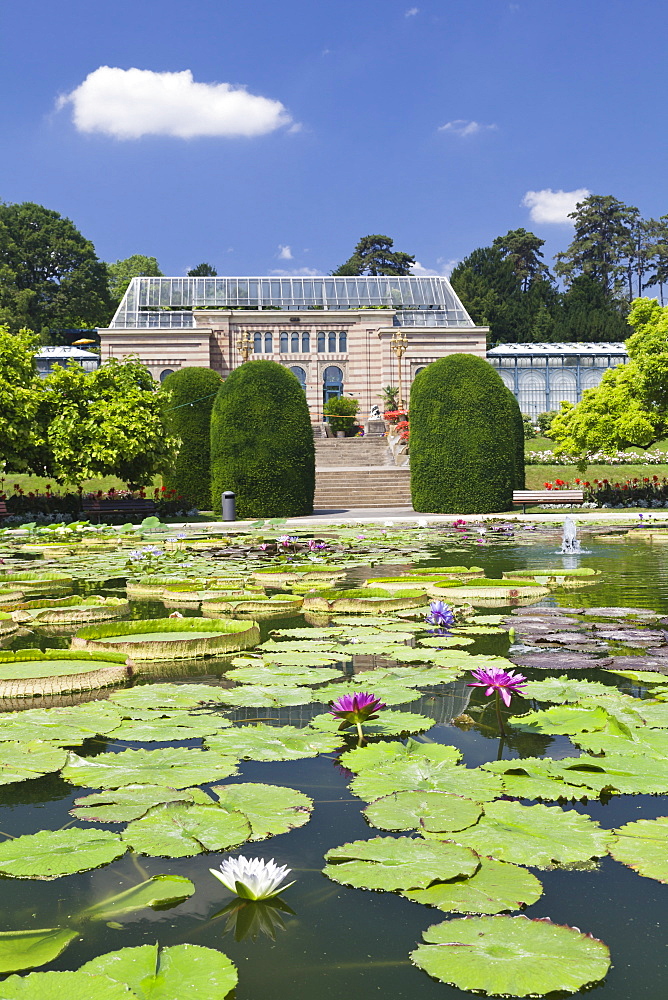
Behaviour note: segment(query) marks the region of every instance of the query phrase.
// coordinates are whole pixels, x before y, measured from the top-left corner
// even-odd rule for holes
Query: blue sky
[[[666,102],[668,7],[663,0],[325,0],[133,0],[109,4],[87,0],[26,0],[4,4],[0,12],[0,118],[4,147],[0,160],[0,199],[9,202],[35,201],[70,217],[108,262],[137,252],[157,257],[164,273],[178,275],[205,259],[222,274],[327,273],[345,260],[362,234],[384,232],[432,273],[444,273],[452,263],[510,229],[524,226],[547,240],[546,257],[566,247],[572,231],[564,217],[577,191],[612,195],[639,208],[646,217],[668,213],[666,183]]]

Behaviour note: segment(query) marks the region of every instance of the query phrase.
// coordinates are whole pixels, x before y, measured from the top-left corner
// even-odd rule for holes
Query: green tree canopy
[[[42,467],[32,469],[37,473],[51,476],[59,482],[77,483],[92,477],[114,475],[132,487],[149,484],[156,473],[166,471],[175,459],[179,440],[167,431],[163,423],[164,391],[155,383],[146,367],[136,359],[129,358],[121,361],[111,358],[93,372],[86,373],[73,362],[66,368],[57,368],[44,381],[46,392],[47,451]]]
[[[187,271],[187,276],[192,277],[215,277],[218,273],[216,269],[208,263],[204,262],[199,264],[195,267]]]
[[[553,312],[553,327],[551,339],[561,342],[616,342],[623,341],[632,333],[626,318],[627,305],[621,300],[611,298],[600,281],[589,275],[583,274],[574,278],[567,291],[559,297],[557,308]]]
[[[492,246],[500,251],[503,257],[510,261],[515,273],[520,279],[522,291],[526,292],[533,281],[540,279],[551,281],[551,277],[547,266],[542,260],[543,254],[541,249],[545,242],[534,234],[521,228],[494,239]]]
[[[656,300],[641,298],[633,303],[628,320],[635,333],[627,341],[630,362],[608,371],[597,388],[585,391],[578,406],[562,402],[562,408],[552,421],[550,433],[557,446],[554,451],[579,457],[583,468],[591,454],[599,450],[612,451],[633,446],[648,447],[668,433],[668,307],[661,307]]]
[[[36,453],[43,446],[44,437],[40,419],[40,411],[44,397],[44,387],[35,367],[34,356],[36,336],[26,329],[13,335],[5,325],[0,330],[0,467],[3,472],[24,472],[30,469]]]
[[[412,268],[415,264],[415,257],[393,249],[394,241],[388,236],[375,234],[362,237],[355,247],[353,255],[342,265],[336,270],[331,273],[335,276],[374,275],[410,275]]]
[[[633,227],[638,217],[638,209],[627,205],[612,196],[591,195],[576,205],[576,210],[568,216],[573,220],[575,229],[574,238],[565,252],[556,255],[555,271],[569,286],[578,275],[587,275],[599,282],[610,297],[619,293],[626,278],[627,268],[626,261],[633,243]]]
[[[105,265],[97,257],[93,244],[82,235],[70,220],[38,204],[27,202],[20,204],[0,204],[0,320],[13,331],[25,328],[44,334],[51,330],[88,327],[106,323],[109,316],[110,306]]]
[[[120,302],[132,278],[142,276],[159,277],[163,276],[155,257],[150,257],[140,254],[136,254],[124,259],[118,260],[114,263],[107,266],[110,296],[116,305]]]

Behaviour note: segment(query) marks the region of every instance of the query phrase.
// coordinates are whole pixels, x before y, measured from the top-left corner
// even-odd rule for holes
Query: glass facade
[[[193,310],[213,309],[352,310],[367,308],[385,308],[396,311],[392,321],[395,325],[473,327],[473,323],[445,277],[398,277],[376,276],[341,277],[326,276],[281,278],[273,277],[236,278],[226,277],[169,278],[144,276],[133,278],[111,323],[111,328],[174,328],[195,326]]]

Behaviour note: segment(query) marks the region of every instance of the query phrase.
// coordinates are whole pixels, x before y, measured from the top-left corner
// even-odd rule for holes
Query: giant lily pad
[[[177,858],[194,856],[205,851],[227,851],[250,839],[252,833],[250,825],[242,813],[225,811],[215,804],[203,805],[174,802],[155,805],[141,818],[128,824],[122,835],[123,841],[135,851],[146,855]]]
[[[49,928],[51,929],[20,930],[0,932],[0,973],[5,973],[34,968],[47,964],[57,958],[72,940],[78,936],[78,932],[65,928]]]
[[[324,857],[327,862],[324,873],[334,881],[358,888],[375,889],[390,891],[401,889],[425,888],[435,881],[446,881],[453,878],[472,875],[479,868],[479,857],[472,851],[455,844],[435,841],[430,843],[405,837],[398,838],[378,837],[370,840],[357,841],[329,850]]]
[[[70,828],[56,831],[44,830],[0,843],[0,873],[17,878],[50,879],[96,868],[109,863],[125,853],[126,847],[117,835],[109,832],[89,829]]]
[[[641,875],[652,878],[664,883],[668,882],[668,817],[664,816],[651,820],[640,820],[629,823],[613,831],[614,837],[609,849],[611,854],[615,859],[632,868]]]
[[[410,956],[414,963],[435,978],[463,990],[484,992],[489,995],[521,997],[543,995],[554,991],[575,992],[604,978],[610,966],[609,950],[604,943],[573,928],[553,924],[548,920],[529,920],[525,917],[484,916],[447,921],[429,928],[424,934],[424,942]]]
[[[156,875],[131,888],[106,898],[87,908],[78,915],[78,919],[110,921],[142,909],[157,907],[164,908],[178,904],[192,895],[195,891],[195,886],[188,878],[175,875]]]
[[[252,833],[251,840],[256,841],[280,834],[304,825],[309,821],[313,808],[313,801],[302,792],[287,787],[257,783],[240,783],[213,787],[213,791],[219,796],[219,808],[242,813],[250,824]]]
[[[139,1000],[210,1000],[214,997],[218,1000],[222,1000],[237,983],[236,968],[228,957],[218,950],[190,944],[182,944],[162,949],[156,944],[129,948],[99,956],[83,966],[80,973],[100,974],[127,985]],[[88,1000],[98,1000],[98,994],[90,992]],[[67,992],[68,1000],[73,1000]]]
[[[200,788],[191,788],[180,790],[151,785],[137,784],[98,793],[94,793],[75,799],[70,813],[78,819],[92,822],[113,823],[126,823],[139,818],[155,805],[162,803],[173,802],[211,804],[211,797]]]
[[[573,811],[565,812],[558,807],[549,807],[541,804],[525,806],[513,801],[496,801],[485,805],[485,813],[476,826],[455,834],[457,842],[497,859],[544,869],[555,863],[580,862],[607,854],[610,835],[592,820]]]
[[[418,903],[432,906],[445,912],[469,914],[495,914],[510,910],[516,910],[536,902],[542,894],[542,885],[536,877],[524,868],[509,863],[481,857],[479,869],[469,878],[437,883],[425,889],[412,890],[401,894]]]
[[[210,656],[255,646],[259,639],[259,629],[254,622],[242,622],[225,619],[191,618],[167,618],[130,621],[86,626],[78,631],[71,640],[72,648],[96,651],[120,651],[138,660],[161,660]]]
[[[167,748],[154,750],[127,750],[114,754],[106,754],[93,758],[87,759],[70,752],[67,763],[62,771],[62,776],[74,785],[96,788],[117,788],[134,784],[145,784],[160,785],[178,789],[215,781],[236,773],[237,758],[191,749]]]
[[[300,729],[290,726],[279,727],[260,723],[255,725],[239,727],[206,739],[206,746],[224,755],[231,755],[244,759],[268,761],[273,760],[293,760],[316,756],[320,753],[331,752],[342,745],[343,739],[335,734],[319,733],[310,728]]]
[[[471,826],[477,822],[482,812],[480,804],[464,797],[433,791],[403,791],[375,800],[363,811],[367,821],[373,826],[390,831],[423,830],[436,833],[458,831]]]

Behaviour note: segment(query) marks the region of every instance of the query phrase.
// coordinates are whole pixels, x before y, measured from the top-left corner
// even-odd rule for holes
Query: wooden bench
[[[109,517],[121,517],[127,520],[138,517],[143,518],[157,514],[155,500],[143,498],[116,498],[91,496],[93,497],[83,497],[82,502],[83,511],[98,523],[105,521]]]
[[[6,501],[0,499],[0,519],[7,517],[10,513],[7,508]]]
[[[541,490],[521,490],[513,491],[512,502],[514,506],[521,505],[525,514],[527,505],[565,504],[572,505],[584,503],[584,491],[579,489],[559,489],[555,490],[543,489]]]

